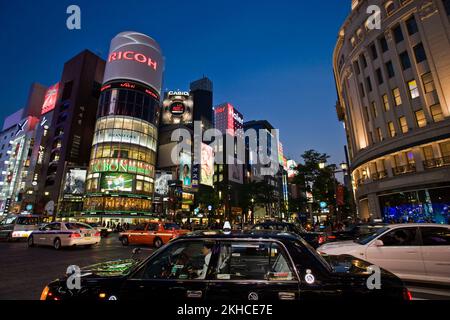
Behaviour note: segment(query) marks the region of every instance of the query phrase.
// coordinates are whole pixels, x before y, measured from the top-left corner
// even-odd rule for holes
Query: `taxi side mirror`
[[[382,247],[384,246],[384,242],[381,240],[375,240],[373,244],[374,247]]]

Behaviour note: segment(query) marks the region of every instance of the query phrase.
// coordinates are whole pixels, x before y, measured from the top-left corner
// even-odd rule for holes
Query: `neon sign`
[[[45,96],[44,102],[41,111],[41,115],[45,114],[55,109],[56,104],[59,90],[59,83],[57,83],[49,88],[46,93]]]
[[[145,64],[156,71],[157,69],[157,62],[155,61],[143,54],[132,51],[115,51],[117,52],[113,52],[109,55],[108,62],[110,62],[124,60],[134,61],[143,64]]]

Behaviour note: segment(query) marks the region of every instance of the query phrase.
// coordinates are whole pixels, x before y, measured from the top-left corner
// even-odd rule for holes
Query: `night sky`
[[[37,82],[50,86],[59,80],[64,62],[84,49],[88,49],[106,59],[110,41],[119,32],[129,30],[145,33],[160,43],[166,60],[166,67],[164,88],[187,90],[190,82],[206,75],[214,82],[214,103],[230,102],[244,114],[245,120],[267,119],[279,130],[286,155],[298,160],[304,150],[312,148],[332,155],[332,161],[339,163],[345,159],[343,149],[345,138],[343,126],[337,120],[335,110],[336,93],[332,70],[332,54],[339,28],[350,11],[351,0],[333,0],[321,1],[291,0],[268,1],[264,0],[213,0],[169,1],[136,0],[118,1],[114,0],[66,1],[0,1],[0,71],[0,120],[25,105],[30,83]],[[69,31],[66,27],[66,7],[72,4],[80,5],[82,13],[82,30]]]

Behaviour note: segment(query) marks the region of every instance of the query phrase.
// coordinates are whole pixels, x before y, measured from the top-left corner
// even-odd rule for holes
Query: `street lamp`
[[[343,164],[342,162],[340,166],[342,170],[343,171],[345,172],[348,171],[348,167],[347,163],[343,162]]]
[[[319,165],[319,169],[323,170],[325,168],[326,164],[325,162],[320,162]]]

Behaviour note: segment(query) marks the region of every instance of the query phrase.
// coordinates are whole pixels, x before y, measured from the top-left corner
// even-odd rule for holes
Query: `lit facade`
[[[337,106],[338,119],[345,123],[355,196],[361,218],[408,221],[423,221],[448,222],[450,197],[450,0],[419,1],[415,0],[375,1],[353,0],[352,11],[340,31],[333,59],[339,100]],[[378,5],[381,9],[381,30],[371,29],[366,8],[370,5]]]
[[[104,82],[101,93],[86,186],[87,197],[84,203],[84,213],[92,217],[117,217],[124,218],[137,217],[151,214],[153,197],[160,108],[160,99],[163,64],[160,48],[154,40],[142,34],[131,32],[125,32],[118,35],[112,40],[110,53],[105,72]]]

